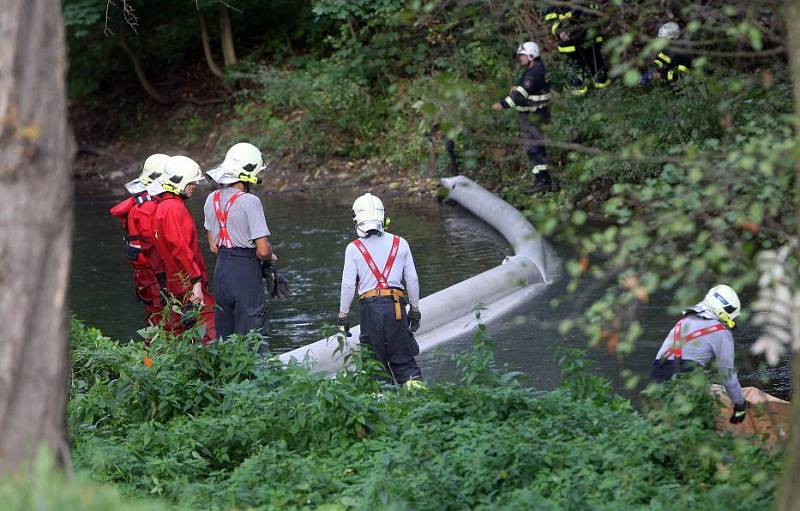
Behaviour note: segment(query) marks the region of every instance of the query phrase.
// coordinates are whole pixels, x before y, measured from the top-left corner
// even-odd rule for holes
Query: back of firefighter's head
[[[125,184],[126,189],[132,194],[138,194],[144,192],[148,186],[161,176],[164,171],[165,166],[169,156],[165,154],[153,154],[146,159],[144,163],[139,177]]]
[[[670,40],[675,40],[679,39],[681,35],[681,31],[680,27],[677,23],[673,22],[667,22],[660,27],[658,31],[658,37]]]
[[[208,175],[216,182],[223,185],[229,185],[240,181],[246,185],[259,183],[260,179],[258,174],[266,168],[264,163],[261,151],[255,146],[249,143],[243,142],[233,145],[227,152],[224,161],[216,168],[208,172]]]
[[[376,234],[381,235],[384,231],[384,226],[385,212],[383,204],[379,198],[369,193],[366,193],[355,200],[352,207],[353,220],[357,233],[358,237],[366,237],[372,234]]]
[[[196,184],[205,181],[204,177],[199,165],[193,160],[185,156],[172,156],[167,161],[165,167],[164,172],[159,180],[164,191],[187,197],[191,195]]]
[[[739,297],[733,289],[726,285],[718,285],[711,288],[705,296],[701,304],[711,311],[724,323],[730,328],[735,327],[734,319],[739,316],[741,309],[741,305]]]
[[[529,41],[521,44],[517,49],[516,54],[518,58],[522,56],[522,63],[526,65],[540,57],[540,48],[538,44],[534,42]]]

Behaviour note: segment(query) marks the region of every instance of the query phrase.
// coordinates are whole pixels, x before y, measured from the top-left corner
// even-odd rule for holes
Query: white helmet
[[[231,184],[241,181],[247,183],[257,183],[258,179],[257,175],[265,168],[261,152],[257,147],[249,143],[242,142],[234,145],[227,151],[224,161],[216,168],[208,172],[209,177],[220,184]]]
[[[681,31],[680,27],[677,23],[673,22],[667,22],[660,27],[658,31],[658,38],[665,38],[671,40],[675,40],[679,39],[681,35]]]
[[[140,176],[124,185],[129,192],[134,195],[144,192],[148,186],[159,177],[164,172],[164,168],[169,156],[164,154],[153,154],[145,160]]]
[[[733,289],[726,285],[717,285],[710,289],[700,304],[712,312],[724,323],[729,327],[733,327],[735,324],[733,320],[741,313],[741,304],[739,298]]]
[[[540,49],[538,44],[534,42],[525,42],[519,46],[516,53],[518,54],[523,54],[528,56],[532,59],[538,58],[540,55]]]
[[[157,181],[162,191],[178,194],[183,193],[188,185],[192,183],[199,183],[205,181],[205,179],[199,165],[193,160],[185,156],[172,156],[167,160],[163,174]],[[148,187],[149,192],[153,185]]]
[[[369,231],[374,230],[381,232],[384,230],[384,222],[385,212],[384,207],[380,199],[370,193],[366,193],[355,200],[352,207],[353,219],[359,237],[366,237]]]

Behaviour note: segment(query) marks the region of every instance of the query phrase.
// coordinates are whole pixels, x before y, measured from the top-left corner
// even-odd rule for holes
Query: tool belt
[[[381,297],[392,297],[394,304],[395,320],[400,321],[402,318],[401,299],[405,298],[406,294],[404,290],[391,288],[382,289],[376,288],[359,295],[359,302],[370,298]]]

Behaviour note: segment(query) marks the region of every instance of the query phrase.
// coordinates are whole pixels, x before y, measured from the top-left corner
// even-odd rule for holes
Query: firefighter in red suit
[[[167,160],[163,175],[148,187],[148,192],[159,200],[154,219],[155,231],[154,235],[156,247],[163,260],[166,276],[166,285],[168,292],[180,302],[184,313],[180,315],[174,313],[168,326],[175,334],[181,333],[194,323],[192,318],[196,317],[205,327],[202,343],[207,344],[216,338],[214,323],[214,299],[208,288],[208,276],[198,241],[198,235],[196,225],[184,202],[194,191],[198,183],[204,181],[202,171],[196,162],[186,156],[172,156]],[[193,314],[192,309],[196,309],[199,313]]]
[[[154,325],[159,323],[163,306],[161,291],[165,286],[164,266],[154,244],[153,229],[153,219],[158,201],[146,192],[146,187],[162,175],[168,155],[162,154],[153,154],[146,159],[140,176],[125,185],[131,196],[111,208],[110,213],[121,221],[125,234],[124,238],[127,246],[127,255],[134,271],[133,276],[136,297],[144,305],[146,314],[145,325]]]

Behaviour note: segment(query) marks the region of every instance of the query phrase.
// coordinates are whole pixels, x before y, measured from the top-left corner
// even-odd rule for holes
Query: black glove
[[[738,424],[742,422],[745,418],[747,411],[751,406],[749,402],[745,400],[743,404],[734,404],[733,413],[729,421],[730,423],[734,424]]]
[[[180,323],[185,329],[189,329],[195,325],[197,321],[197,312],[196,312],[193,304],[189,303],[183,306],[181,310]]]
[[[349,316],[340,317],[338,319],[337,323],[339,331],[343,333],[347,337],[351,337],[350,329]]]
[[[286,278],[281,275],[272,261],[262,261],[262,275],[265,281],[267,292],[270,297],[277,299],[285,299],[291,297],[291,290]]]
[[[408,313],[409,327],[409,332],[415,333],[419,329],[421,320],[421,314],[418,308],[411,307]]]
[[[287,280],[283,275],[278,272],[277,268],[273,266],[273,273],[275,282],[274,293],[270,295],[276,299],[280,300],[289,298],[292,294],[291,289]]]

